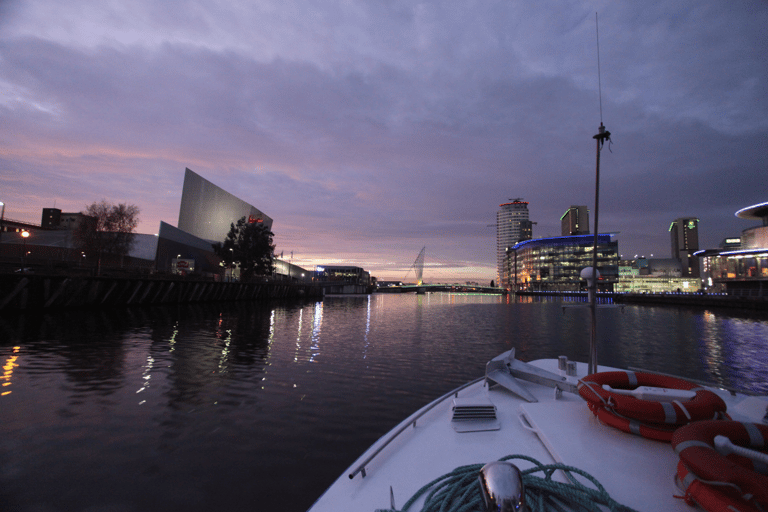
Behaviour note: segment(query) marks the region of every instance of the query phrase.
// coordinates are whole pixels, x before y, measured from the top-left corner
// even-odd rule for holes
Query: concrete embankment
[[[304,283],[280,282],[258,282],[238,283],[143,277],[132,278],[26,275],[0,275],[0,311],[56,309],[86,307],[112,307],[134,305],[152,305],[163,304],[298,298],[303,297],[322,297],[323,289],[317,285]]]
[[[663,305],[715,307],[721,307],[756,310],[768,310],[768,298],[764,297],[744,297],[716,294],[673,294],[631,294],[619,295],[613,299],[619,303],[634,304]]]
[[[743,297],[724,294],[677,293],[633,294],[602,292],[597,294],[599,302],[612,301],[616,303],[633,304],[715,307],[735,308],[753,310],[768,310],[768,297]],[[588,296],[586,292],[516,292],[521,296],[544,297],[575,298],[586,301]]]

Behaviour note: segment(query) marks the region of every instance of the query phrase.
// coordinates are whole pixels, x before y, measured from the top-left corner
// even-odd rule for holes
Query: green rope
[[[534,464],[532,468],[520,471],[525,490],[526,502],[529,510],[533,512],[554,510],[559,511],[571,510],[581,512],[607,510],[597,505],[601,505],[611,512],[635,512],[634,510],[613,500],[599,482],[589,474],[577,468],[561,464],[544,465],[530,457],[522,455],[510,455],[498,460],[503,461],[514,459],[526,460]],[[461,466],[423,486],[408,500],[400,511],[392,509],[380,509],[375,512],[405,512],[423,495],[428,492],[421,512],[471,512],[483,510],[482,496],[478,476],[483,464],[473,464],[465,466]],[[569,484],[553,481],[552,477],[556,470],[563,470],[573,483]],[[573,474],[579,475],[591,482],[595,488],[586,486],[576,479]],[[533,475],[540,472],[543,476]]]

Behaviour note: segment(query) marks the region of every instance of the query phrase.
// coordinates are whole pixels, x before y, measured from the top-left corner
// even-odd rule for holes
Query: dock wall
[[[698,306],[703,307],[714,307],[733,308],[753,310],[768,310],[768,297],[745,297],[733,295],[721,294],[686,293],[651,293],[647,294],[629,293],[599,292],[597,295],[598,301],[612,301],[618,303],[644,305]],[[587,292],[577,292],[516,292],[521,296],[573,298],[580,298],[586,301],[588,297]]]
[[[25,275],[0,275],[0,313],[17,310],[38,310],[72,308],[114,307],[119,306],[252,300],[283,299],[306,297],[323,297],[323,288],[315,284],[291,282],[225,282],[145,277],[133,278]]]

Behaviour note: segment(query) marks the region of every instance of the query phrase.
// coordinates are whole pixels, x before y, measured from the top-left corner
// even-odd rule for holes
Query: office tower
[[[519,199],[514,199],[512,202],[500,204],[500,209],[497,213],[496,225],[497,231],[497,280],[498,286],[506,286],[509,281],[509,273],[506,258],[507,249],[514,246],[518,241],[532,239],[532,225],[529,220],[528,203]]]
[[[588,234],[590,233],[589,224],[589,211],[587,205],[582,205],[576,206],[572,205],[564,214],[561,218],[561,232],[562,236],[568,236]]]
[[[672,222],[669,229],[671,238],[671,257],[677,259],[682,263],[682,277],[700,277],[698,258],[692,255],[699,249],[698,236],[698,219],[693,217],[686,217],[684,218],[679,218]]]

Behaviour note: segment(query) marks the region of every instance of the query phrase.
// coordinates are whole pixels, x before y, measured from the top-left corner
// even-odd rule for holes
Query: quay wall
[[[744,297],[721,294],[620,294],[613,300],[628,304],[669,305],[713,307],[722,307],[755,310],[768,310],[768,298],[764,297]]]
[[[628,293],[598,292],[597,297],[599,301],[611,300],[616,303],[634,304],[715,307],[736,308],[754,310],[768,310],[768,297],[746,297],[722,294],[684,293],[652,293],[648,294]],[[588,296],[587,292],[577,292],[517,292],[517,295],[526,296],[582,298],[586,301]]]
[[[317,284],[296,282],[220,282],[201,280],[141,277],[100,277],[25,275],[0,275],[0,313],[12,311],[77,308],[112,307],[135,305],[151,305],[227,301],[286,299],[323,296],[323,288]]]

